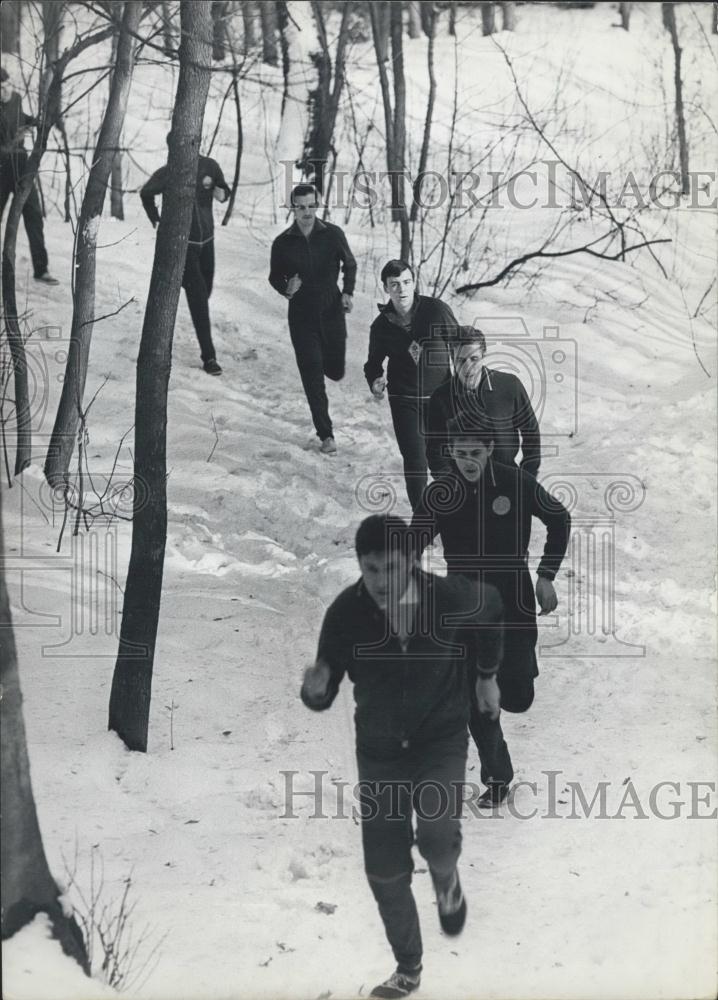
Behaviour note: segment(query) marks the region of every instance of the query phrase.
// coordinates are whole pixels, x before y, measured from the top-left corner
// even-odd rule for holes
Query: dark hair
[[[291,205],[295,205],[295,198],[313,195],[317,204],[319,203],[319,193],[314,185],[307,183],[302,183],[294,187],[291,193],[290,200]]]
[[[447,421],[447,431],[450,441],[465,439],[477,440],[488,446],[496,437],[495,428],[491,419],[485,411],[475,411],[469,414],[462,414]]]
[[[386,285],[387,278],[394,277],[399,277],[407,269],[414,279],[414,273],[412,267],[405,261],[401,259],[392,259],[387,262],[382,269],[380,276],[383,285]]]
[[[373,553],[399,552],[407,556],[414,556],[414,535],[408,524],[401,517],[394,515],[378,514],[367,517],[359,526],[356,533],[355,542],[356,553],[358,557]]]
[[[478,344],[485,354],[486,348],[486,341],[484,333],[478,328],[471,326],[458,326],[454,339],[454,345],[457,349],[461,347],[474,344]]]

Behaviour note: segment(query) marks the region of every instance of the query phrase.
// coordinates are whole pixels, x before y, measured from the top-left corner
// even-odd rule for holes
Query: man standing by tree
[[[0,219],[10,195],[16,194],[26,170],[28,156],[24,146],[24,137],[26,130],[37,125],[37,121],[23,112],[20,95],[15,91],[6,69],[0,67]],[[48,273],[48,256],[44,240],[43,214],[37,189],[34,181],[23,208],[23,218],[29,244],[35,280],[51,285],[57,285],[59,281]]]
[[[427,453],[429,465],[434,478],[449,471],[452,467],[448,451],[447,423],[453,419],[470,424],[474,415],[487,414],[495,431],[493,460],[513,466],[520,446],[522,451],[521,469],[535,477],[538,473],[541,456],[539,425],[524,386],[515,375],[487,368],[484,362],[486,343],[483,332],[475,327],[459,327],[454,354],[455,374],[435,390],[428,407]]]
[[[364,372],[372,394],[380,400],[386,387],[397,442],[403,461],[407,494],[413,510],[419,502],[427,482],[426,411],[432,394],[451,374],[451,343],[460,329],[451,309],[440,299],[417,294],[413,271],[407,262],[397,259],[388,261],[381,271],[381,281],[389,298],[370,328],[369,350]],[[387,357],[387,378],[385,378],[384,363]]]
[[[412,891],[412,815],[416,824],[416,844],[428,864],[436,894],[440,924],[445,934],[456,935],[463,929],[467,909],[457,871],[461,842],[460,816],[467,749],[466,727],[469,711],[468,673],[473,672],[476,702],[488,716],[498,716],[499,693],[495,677],[501,654],[501,601],[494,587],[479,585],[463,577],[440,577],[422,572],[417,566],[412,532],[400,517],[373,515],[359,525],[355,545],[362,578],[341,593],[325,613],[315,664],[305,672],[301,695],[306,706],[319,712],[332,705],[345,672],[354,684],[356,741],[365,868],[398,969],[370,995],[387,999],[405,997],[420,986],[422,946],[418,914]]]
[[[319,201],[317,190],[310,184],[299,184],[291,192],[291,204],[295,218],[294,223],[277,237],[272,244],[269,281],[274,289],[289,300],[288,314],[290,334],[299,371],[322,453],[335,454],[336,448],[332,422],[329,415],[325,376],[333,381],[340,381],[345,373],[346,331],[345,313],[351,312],[356,275],[356,262],[343,232],[339,227],[315,218]],[[340,265],[343,271],[343,290],[341,294],[337,285]]]
[[[201,358],[205,372],[215,376],[222,375],[222,369],[218,363],[212,338],[209,310],[209,299],[213,285],[215,260],[214,253],[214,234],[213,199],[223,203],[229,196],[230,191],[219,165],[214,159],[200,155],[198,169],[196,192],[182,284],[201,351]],[[169,168],[165,165],[155,172],[142,188],[140,194],[145,211],[154,228],[159,223],[160,217],[154,199],[165,192]]]
[[[513,465],[493,461],[496,433],[487,417],[473,414],[470,423],[451,420],[448,429],[451,470],[428,486],[411,524],[419,534],[419,553],[440,534],[449,577],[460,575],[497,588],[504,606],[503,654],[498,674],[502,708],[512,712],[526,712],[534,699],[534,680],[538,673],[535,649],[538,636],[536,609],[537,598],[543,615],[554,611],[558,604],[553,581],[567,549],[571,518],[560,502],[548,493],[531,475]],[[479,753],[482,780],[488,787],[477,803],[482,808],[494,808],[506,799],[514,773],[498,715],[488,716],[474,700],[469,726]],[[533,517],[546,525],[546,543],[538,568],[535,593],[528,567],[528,551]]]

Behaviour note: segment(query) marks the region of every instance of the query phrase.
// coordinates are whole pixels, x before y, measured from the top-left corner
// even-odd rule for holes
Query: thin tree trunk
[[[417,175],[414,182],[412,203],[410,213],[410,222],[415,222],[420,207],[423,178],[427,166],[436,90],[436,81],[434,63],[435,30],[431,25],[428,35],[427,65],[429,80],[429,89],[423,136]],[[432,13],[434,19],[436,15]]]
[[[411,39],[415,39],[420,37],[422,32],[422,25],[420,5],[420,0],[409,0],[408,5],[408,34]]]
[[[681,64],[681,50],[679,43],[675,13],[675,6],[672,2],[662,3],[663,22],[670,34],[674,57],[674,77],[676,97],[676,120],[678,136],[681,180],[681,194],[686,195],[690,192],[689,160],[682,89]]]
[[[390,12],[391,0],[369,0],[369,10],[373,33],[375,49],[378,61],[382,63],[389,62]]]
[[[214,61],[223,61],[226,54],[225,44],[226,38],[226,19],[229,5],[227,0],[215,0],[212,4],[213,40],[213,51],[212,56]]]
[[[3,689],[0,704],[0,813],[2,820],[1,856],[0,861],[2,908],[2,939],[6,940],[29,923],[40,913],[48,914],[56,938],[66,954],[78,962],[85,973],[89,975],[89,964],[81,933],[74,919],[65,915],[59,900],[60,891],[49,869],[41,837],[32,787],[22,706],[22,697],[9,601],[4,574],[0,573],[0,683]],[[2,514],[0,509],[0,562],[3,556],[3,535]]]
[[[171,56],[175,54],[176,46],[172,23],[172,17],[169,2],[162,2],[161,7],[162,27],[163,43],[166,54]]]
[[[255,0],[243,0],[241,5],[244,35],[244,43],[243,50],[245,55],[258,44],[258,37],[257,24],[259,16],[256,5]]]
[[[124,220],[122,160],[122,153],[121,149],[122,133],[120,133],[120,138],[112,160],[110,179],[110,209],[111,217],[120,220]],[[112,38],[111,63],[116,66],[118,46],[118,31],[116,31]],[[112,8],[115,19],[118,23],[121,19],[122,4],[121,0],[113,0]],[[111,100],[113,81],[113,77],[109,79],[109,97]]]
[[[405,198],[404,175],[405,171],[406,123],[406,86],[404,72],[403,49],[403,12],[401,3],[392,3],[391,8],[391,32],[394,91],[394,166],[390,181],[392,189],[392,216],[395,221],[399,221],[401,233],[401,258],[407,260],[410,250],[409,222]]]
[[[167,527],[166,480],[166,437],[168,385],[170,376],[173,333],[182,280],[194,200],[203,121],[210,81],[212,25],[209,4],[186,2],[181,5],[180,69],[169,147],[167,187],[156,242],[155,255],[137,363],[134,456],[135,497],[131,553],[127,577],[118,654],[113,677],[109,708],[109,728],[117,732],[129,749],[146,752],[147,747],[153,664],[160,608]]]
[[[278,21],[275,0],[259,0],[262,28],[263,62],[272,66],[279,66],[277,41]]]
[[[502,16],[502,28],[506,31],[514,31],[515,29],[516,20],[515,3],[508,0],[503,0],[500,5]]]
[[[619,10],[621,21],[621,26],[624,30],[629,31],[632,2],[621,2],[619,5]]]
[[[237,127],[237,139],[234,174],[229,198],[226,210],[222,220],[222,225],[226,226],[230,220],[233,210],[240,177],[241,160],[243,152],[243,128],[240,97],[238,83],[237,74],[235,71],[232,78],[232,88],[235,106]]]
[[[495,6],[493,2],[481,2],[482,33],[485,36],[495,33]]]
[[[718,34],[718,2],[714,2],[712,6],[712,34]]]
[[[95,316],[95,284],[97,239],[102,211],[113,162],[122,131],[134,66],[135,35],[139,26],[142,10],[141,0],[126,0],[117,46],[117,57],[112,77],[111,90],[84,196],[77,228],[75,254],[74,304],[70,343],[61,396],[45,463],[45,475],[51,487],[67,484],[70,463],[82,416],[84,391]]]
[[[454,37],[456,33],[457,5],[457,0],[451,0],[449,8],[449,19],[448,32],[450,36]]]
[[[5,0],[0,6],[0,48],[3,53],[14,54],[19,54],[19,46],[22,3],[18,0]]]
[[[436,24],[438,17],[439,9],[433,0],[420,0],[420,11],[422,28],[427,37],[432,37],[436,32]]]
[[[15,468],[15,476],[19,475],[31,462],[31,426],[27,368],[23,341],[19,324],[16,297],[15,266],[17,234],[24,206],[35,180],[41,159],[46,149],[50,130],[60,117],[60,102],[64,70],[69,62],[86,49],[110,36],[112,29],[107,28],[81,38],[57,60],[40,115],[40,121],[32,151],[28,157],[24,175],[13,196],[9,209],[2,253],[2,296],[4,316],[14,375],[17,442]]]

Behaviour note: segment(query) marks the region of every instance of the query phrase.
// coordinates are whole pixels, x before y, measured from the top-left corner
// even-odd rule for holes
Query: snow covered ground
[[[269,242],[285,221],[268,185],[260,128],[276,137],[278,108],[257,102],[246,110],[242,197],[230,226],[217,230],[217,279],[211,305],[222,379],[204,377],[184,301],[176,328],[168,426],[169,530],[148,755],[131,754],[105,726],[131,531],[126,521],[57,543],[60,524],[40,471],[59,392],[64,332],[70,329],[69,230],[55,214],[46,221],[51,265],[64,284],[42,291],[24,279],[35,332],[28,346],[38,387],[34,463],[4,497],[5,539],[35,796],[50,867],[62,884],[74,867],[80,888],[88,893],[91,854],[104,871],[103,901],[118,900],[131,875],[135,936],[144,936],[147,976],[126,994],[147,1000],[233,1000],[365,996],[392,968],[391,958],[362,869],[360,837],[347,789],[343,813],[332,782],[355,780],[351,693],[347,684],[329,713],[312,715],[297,700],[301,671],[312,658],[324,607],[357,573],[351,545],[357,523],[377,499],[377,479],[394,484],[398,512],[409,514],[388,408],[369,397],[361,370],[377,298],[376,263],[396,253],[388,226],[371,231],[358,211],[346,228],[361,264],[344,383],[329,389],[339,451],[333,460],[318,455],[286,328],[286,306],[267,284]],[[715,821],[715,771],[716,313],[693,317],[714,272],[715,213],[683,206],[668,217],[655,211],[647,224],[675,241],[656,249],[668,278],[646,252],[623,264],[577,256],[553,262],[535,283],[492,287],[473,300],[446,294],[460,319],[484,325],[498,360],[500,332],[526,329],[530,359],[553,327],[577,367],[578,381],[546,379],[544,483],[576,492],[574,552],[558,578],[559,614],[547,629],[535,704],[526,716],[508,717],[505,728],[520,782],[511,812],[466,819],[461,870],[469,905],[467,928],[456,941],[441,937],[422,859],[415,880],[426,949],[421,998],[685,998],[714,996],[717,934]],[[559,91],[581,118],[575,154],[600,148],[602,161],[641,164],[640,140],[665,127],[659,87],[650,88],[659,46],[670,84],[670,53],[651,14],[639,9],[629,36],[610,26],[617,16],[606,3],[589,12],[522,9],[516,37],[499,36],[526,75],[537,106]],[[86,399],[107,379],[91,410],[88,455],[98,486],[111,469],[120,438],[132,425],[135,363],[155,237],[134,197],[127,196],[127,221],[103,224],[98,273],[98,312],[109,312],[134,295],[136,302],[95,329]],[[27,1000],[104,995],[103,986],[67,978],[39,920],[4,946],[4,996]],[[464,134],[490,136],[502,123],[489,104],[511,86],[503,62],[467,14],[459,32]],[[165,123],[159,108],[175,82],[145,67],[138,72],[127,133],[136,136],[136,161],[148,170],[161,158]],[[489,223],[509,246],[528,245],[544,224],[541,212],[515,212]],[[450,114],[454,48],[443,32],[436,46],[441,79],[436,146]],[[611,598],[616,637],[576,626],[596,591]],[[424,39],[409,54],[410,110],[420,121],[425,84]],[[686,74],[715,80],[715,55],[695,45],[687,48]],[[354,86],[374,100],[370,50],[355,49]],[[589,800],[604,781],[607,818],[581,816],[576,783]],[[709,135],[696,142],[694,169],[713,169]],[[120,451],[117,482],[131,477],[131,433]],[[232,129],[221,131],[217,155],[230,175]],[[324,818],[314,817],[315,799],[295,794],[312,790],[321,781]],[[157,102],[156,121],[144,113],[150,88]],[[614,582],[599,556],[607,538]],[[30,267],[21,237],[19,272]],[[690,5],[708,25],[708,5]],[[215,94],[206,118],[213,125],[218,105]]]

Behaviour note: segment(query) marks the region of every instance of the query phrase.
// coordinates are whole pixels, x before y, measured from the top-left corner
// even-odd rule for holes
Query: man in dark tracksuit
[[[428,407],[428,421],[427,450],[429,465],[434,478],[449,472],[452,466],[448,453],[447,423],[453,418],[470,425],[474,415],[488,414],[496,432],[493,455],[493,460],[507,464],[514,464],[520,443],[522,452],[521,469],[535,477],[538,473],[541,457],[541,448],[539,426],[528,396],[520,380],[515,375],[487,368],[483,363],[486,347],[484,334],[474,327],[460,327],[454,349],[455,375],[435,390]]]
[[[216,354],[212,338],[209,310],[209,300],[213,285],[215,260],[214,255],[214,234],[213,199],[223,203],[229,196],[230,191],[219,165],[213,158],[199,156],[195,199],[182,284],[199,344],[204,370],[210,375],[221,375],[222,370],[216,359]],[[141,189],[140,194],[145,211],[154,228],[159,223],[160,217],[154,198],[165,193],[169,168],[165,165],[155,172]]]
[[[301,696],[307,706],[320,712],[332,705],[345,672],[354,684],[356,738],[365,869],[397,963],[397,972],[372,992],[371,997],[401,998],[419,987],[422,953],[418,913],[412,892],[412,812],[416,823],[416,845],[428,864],[436,892],[440,924],[446,934],[460,933],[467,911],[456,868],[461,846],[460,817],[467,748],[466,726],[469,714],[469,671],[474,679],[474,697],[488,715],[498,715],[499,694],[495,676],[501,653],[501,601],[495,589],[458,576],[444,578],[423,573],[416,565],[413,534],[399,517],[375,515],[361,523],[355,541],[362,579],[342,592],[327,610],[320,634],[316,664],[306,671]]]
[[[277,237],[272,244],[269,282],[277,292],[289,299],[288,315],[290,334],[300,375],[322,452],[329,455],[336,452],[332,422],[329,414],[325,377],[339,382],[345,373],[346,331],[345,313],[351,312],[357,265],[343,232],[338,226],[317,219],[318,195],[313,185],[303,184],[292,189],[291,202],[295,217],[294,223]],[[337,284],[340,265],[343,271],[343,289],[340,294]]]
[[[536,481],[534,477],[514,465],[492,461],[496,433],[485,416],[482,423],[475,417],[471,427],[454,420],[449,425],[452,470],[429,485],[411,523],[419,536],[419,552],[440,534],[449,576],[462,575],[497,588],[504,604],[504,633],[503,656],[498,676],[502,708],[512,712],[525,712],[534,699],[534,679],[538,674],[535,649],[537,641],[536,597],[544,614],[554,611],[558,602],[552,582],[567,550],[570,528],[570,513]],[[469,727],[479,752],[482,780],[488,787],[478,804],[489,809],[505,800],[514,772],[499,720],[486,717],[473,702]],[[527,563],[532,517],[544,522],[547,532],[543,555],[538,567],[535,594]]]
[[[38,125],[37,121],[23,112],[20,96],[14,89],[6,70],[2,68],[0,72],[1,97],[0,104],[0,219],[3,214],[10,195],[16,194],[27,168],[28,155],[23,145],[25,130]],[[44,239],[43,214],[37,189],[34,182],[23,207],[23,218],[29,245],[35,279],[49,285],[57,285],[58,281],[48,273],[48,257]]]
[[[416,294],[413,270],[404,260],[391,260],[382,268],[381,279],[389,300],[388,304],[379,306],[380,313],[371,325],[368,356],[364,371],[369,387],[376,398],[381,398],[387,388],[396,438],[403,461],[407,494],[413,510],[417,506],[427,482],[426,411],[432,393],[451,376],[451,344],[460,328],[449,306],[439,299]],[[388,357],[387,378],[384,377],[384,362]]]

